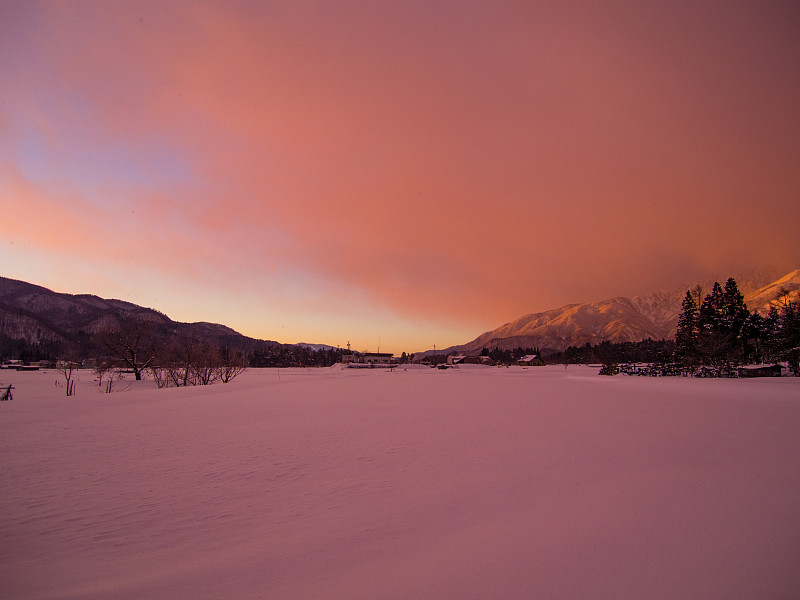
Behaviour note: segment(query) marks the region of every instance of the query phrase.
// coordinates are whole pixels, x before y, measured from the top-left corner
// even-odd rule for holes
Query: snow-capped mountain
[[[797,302],[800,297],[800,269],[796,269],[773,282],[759,288],[746,296],[745,300],[749,309],[752,311],[757,311],[763,314],[767,313],[772,305],[780,306],[786,301],[793,301]]]
[[[556,309],[527,315],[484,333],[466,344],[449,348],[443,352],[478,352],[484,347],[505,349],[537,347],[543,350],[559,351],[571,346],[580,346],[587,343],[597,344],[605,340],[616,342],[636,342],[647,338],[668,339],[674,336],[677,320],[686,291],[700,285],[703,295],[710,291],[714,281],[709,281],[660,292],[631,297],[617,297],[601,301],[567,305]],[[797,300],[800,292],[800,270],[795,270],[777,279],[767,271],[761,270],[735,278],[750,310],[766,313],[770,305],[783,303],[783,290],[789,292],[788,299]],[[727,278],[719,279],[723,283]]]
[[[301,342],[293,345],[314,351],[325,350],[336,350],[336,347],[325,344],[317,344]]]

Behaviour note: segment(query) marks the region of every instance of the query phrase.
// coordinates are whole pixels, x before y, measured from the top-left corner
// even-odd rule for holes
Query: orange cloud
[[[37,97],[25,118],[51,140],[55,152],[70,152],[63,130],[83,130],[91,143],[173,151],[190,166],[192,181],[165,189],[161,184],[120,190],[103,215],[114,220],[125,214],[120,197],[138,212],[112,235],[96,225],[92,206],[75,212],[82,199],[13,188],[49,216],[24,230],[34,244],[86,253],[100,247],[125,247],[110,258],[125,262],[144,239],[147,261],[170,255],[182,276],[202,277],[210,264],[217,273],[231,272],[246,286],[247,272],[271,272],[270,264],[298,270],[327,283],[330,293],[362,289],[374,303],[413,317],[444,311],[450,319],[494,324],[534,310],[681,282],[709,271],[769,264],[796,268],[800,250],[796,233],[800,123],[795,104],[800,83],[790,75],[799,44],[780,15],[753,15],[736,3],[724,24],[704,8],[688,11],[614,2],[601,10],[578,2],[546,10],[501,4],[490,9],[403,8],[343,2],[334,9],[310,4],[254,4],[134,3],[83,4],[44,4],[33,31],[42,42],[32,73],[20,75],[16,108]],[[40,99],[49,92],[72,100],[62,105]]]

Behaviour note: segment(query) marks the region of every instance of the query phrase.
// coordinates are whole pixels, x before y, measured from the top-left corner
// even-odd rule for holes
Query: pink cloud
[[[800,257],[796,233],[800,121],[793,103],[800,84],[785,71],[799,46],[777,16],[751,15],[739,4],[729,10],[729,23],[718,24],[705,9],[678,11],[614,4],[600,11],[578,3],[547,11],[506,7],[456,14],[418,7],[401,10],[345,3],[331,12],[313,5],[261,6],[126,3],[97,3],[88,15],[84,5],[45,5],[35,31],[42,45],[31,73],[22,73],[14,111],[35,102],[25,119],[50,138],[58,153],[71,151],[60,132],[82,126],[93,143],[168,148],[189,164],[195,180],[184,187],[117,190],[137,213],[119,233],[105,234],[90,211],[75,211],[81,199],[15,184],[15,192],[50,215],[24,229],[32,243],[80,252],[146,241],[147,257],[171,256],[181,273],[224,269],[232,260],[256,271],[284,265],[330,282],[332,289],[364,289],[376,303],[416,317],[447,306],[448,318],[494,322],[564,303],[640,291],[714,271],[770,263],[792,268]],[[41,97],[49,92],[75,99],[75,104],[49,105]],[[109,218],[119,218],[124,208],[108,206]],[[769,34],[773,46],[766,48],[759,41]]]

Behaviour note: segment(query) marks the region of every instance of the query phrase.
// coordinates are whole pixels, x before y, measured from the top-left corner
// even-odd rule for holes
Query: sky
[[[249,336],[288,343],[311,342],[401,353],[459,344],[526,314],[581,302],[675,287],[700,278],[768,265],[786,271],[800,267],[800,8],[795,1],[452,1],[114,1],[49,2],[4,0],[0,2],[0,209],[2,224],[0,274],[61,291],[119,298],[161,310],[175,320],[221,322]]]

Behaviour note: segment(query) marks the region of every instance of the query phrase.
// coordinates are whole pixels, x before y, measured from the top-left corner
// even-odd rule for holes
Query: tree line
[[[682,303],[675,336],[676,349],[675,361],[685,372],[693,373],[699,370],[708,370],[723,375],[729,373],[737,365],[763,363],[785,362],[793,374],[800,375],[800,308],[797,302],[790,300],[789,290],[781,290],[782,301],[770,306],[767,316],[749,311],[734,279],[730,277],[723,287],[716,281],[711,291],[701,299],[702,291],[698,288],[687,291]]]
[[[586,364],[597,363],[610,364],[633,363],[667,364],[673,361],[675,350],[675,340],[667,339],[655,340],[648,338],[637,342],[611,342],[607,340],[597,344],[586,343],[582,346],[570,346],[563,351],[550,354],[544,358],[546,362],[552,364]]]
[[[340,362],[345,351],[338,349],[326,349],[314,350],[307,347],[288,344],[260,344],[247,357],[250,366],[259,368],[266,367],[328,367]]]
[[[160,332],[152,321],[135,318],[122,318],[118,324],[98,332],[91,339],[103,352],[96,360],[95,368],[102,386],[103,376],[121,369],[131,372],[136,380],[141,380],[144,372],[150,372],[158,387],[174,387],[204,385],[217,382],[228,383],[247,368],[247,361],[244,353],[227,343],[217,343],[185,333],[174,331],[170,333]]]
[[[512,349],[504,350],[497,348],[492,349],[482,348],[480,355],[489,357],[494,364],[514,364],[526,355],[540,355],[539,348],[529,347],[525,348],[519,347]]]
[[[150,321],[134,318],[120,319],[118,324],[94,335],[91,340],[104,354],[97,361],[97,370],[101,371],[116,367],[121,367],[131,372],[138,381],[144,373],[151,373],[159,387],[171,387],[193,385],[203,385],[219,381],[227,383],[248,367],[262,368],[271,367],[328,367],[340,362],[345,351],[340,349],[314,349],[300,345],[259,342],[249,349],[241,344],[225,343],[198,337],[178,331],[164,332]]]

